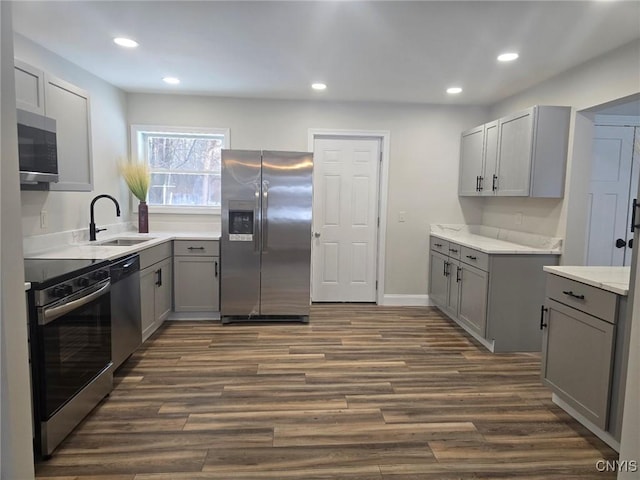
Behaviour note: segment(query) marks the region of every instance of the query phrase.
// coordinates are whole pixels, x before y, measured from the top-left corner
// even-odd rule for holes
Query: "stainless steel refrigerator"
[[[306,152],[294,152],[222,150],[222,227],[221,250],[221,323],[240,321],[279,321],[296,320],[307,322],[310,308],[310,285],[313,154]]]

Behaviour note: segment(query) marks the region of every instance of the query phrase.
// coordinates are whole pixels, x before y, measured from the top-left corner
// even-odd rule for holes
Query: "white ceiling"
[[[18,1],[13,6],[14,30],[128,92],[172,92],[226,96],[298,99],[319,98],[330,100],[472,104],[489,105],[640,37],[640,1],[394,1],[301,1],[297,2],[247,1]],[[114,36],[131,36],[141,44],[136,50],[124,50],[111,43]],[[499,64],[495,57],[503,51],[518,51],[521,59],[509,64]],[[329,84],[325,93],[312,92],[308,86],[316,80]],[[161,78],[168,75],[179,77],[183,82],[177,87],[163,84]],[[445,94],[446,87],[461,86],[465,92],[455,97]]]

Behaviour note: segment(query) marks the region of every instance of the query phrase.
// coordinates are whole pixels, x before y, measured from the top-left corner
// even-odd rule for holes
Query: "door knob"
[[[319,238],[321,235],[321,233],[319,232],[314,232],[314,236],[315,238]]]
[[[616,248],[623,248],[627,245],[626,241],[621,238],[618,238],[615,244]]]

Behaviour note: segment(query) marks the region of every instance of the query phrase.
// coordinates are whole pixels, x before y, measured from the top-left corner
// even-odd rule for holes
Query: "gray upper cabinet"
[[[15,63],[16,95],[16,104],[18,108],[56,119],[58,155],[59,182],[50,184],[50,190],[61,191],[93,191],[92,150],[90,114],[90,102],[88,92],[17,59]]]
[[[460,168],[459,181],[459,194],[467,196],[480,195],[480,180],[483,169],[483,155],[484,149],[485,127],[482,125],[462,133],[461,138]]]
[[[461,145],[459,196],[480,196],[484,195],[507,196],[523,196],[559,198],[563,197],[570,117],[570,107],[535,106],[462,133]]]
[[[459,195],[464,196],[492,195],[497,171],[497,156],[498,122],[496,121],[474,128],[462,133],[461,140],[460,172],[459,181]]]
[[[17,108],[42,115],[45,115],[44,92],[44,72],[23,62],[15,60],[15,76],[16,104]]]
[[[87,92],[69,83],[45,73],[45,107],[46,115],[56,119],[57,127],[59,182],[51,185],[49,189],[60,191],[92,191],[93,187],[89,96]]]

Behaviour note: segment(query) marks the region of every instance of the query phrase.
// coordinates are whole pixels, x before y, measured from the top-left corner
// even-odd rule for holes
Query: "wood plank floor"
[[[371,305],[313,305],[310,324],[221,325],[216,322],[168,322],[116,372],[116,388],[62,444],[51,459],[36,466],[38,479],[58,480],[341,479],[393,480],[504,479],[614,479],[616,474],[598,473],[594,465],[601,459],[617,459],[617,454],[549,401],[551,392],[539,383],[540,354],[491,354],[433,308],[378,307]]]

